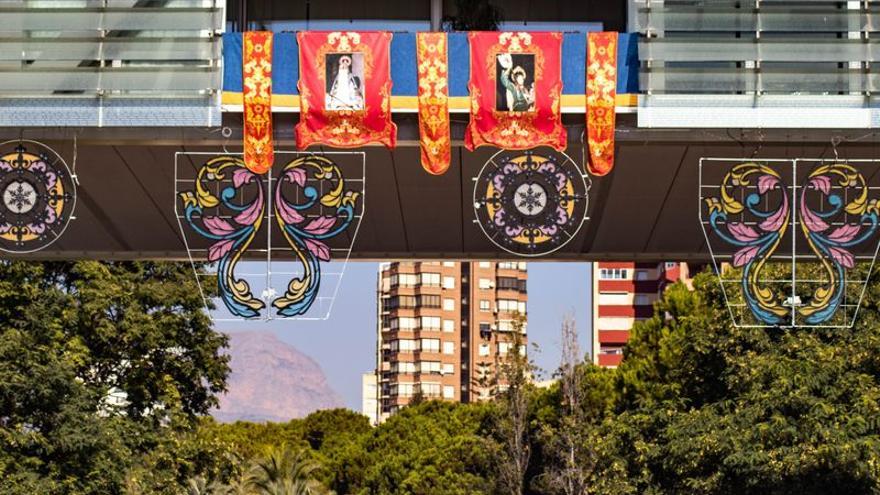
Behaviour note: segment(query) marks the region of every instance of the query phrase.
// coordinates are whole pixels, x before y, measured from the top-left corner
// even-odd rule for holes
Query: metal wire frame
[[[485,205],[482,205],[477,191],[479,179],[490,165],[494,166],[497,169],[501,167],[494,159],[502,154],[511,150],[499,150],[488,159],[483,166],[478,174],[471,179],[474,184],[473,195],[474,223],[478,225],[483,233],[493,244],[506,252],[520,257],[531,258],[535,258],[548,255],[557,251],[569,243],[579,232],[582,227],[590,218],[588,213],[589,209],[590,192],[592,185],[592,181],[588,174],[584,173],[580,173],[577,175],[581,180],[584,187],[584,215],[578,223],[573,233],[563,232],[567,237],[562,243],[550,250],[531,254],[517,252],[507,248],[501,243],[496,241],[494,237],[490,234],[479,220],[478,210]],[[553,152],[562,155],[565,159],[562,163],[570,162],[576,169],[581,170],[576,162],[564,152],[553,150]],[[528,153],[533,152],[532,150],[527,150],[523,153]]]
[[[198,272],[195,268],[197,258],[196,253],[206,253],[207,249],[193,248],[187,238],[187,232],[182,221],[185,217],[179,210],[179,185],[184,184],[194,184],[194,179],[180,179],[181,158],[189,156],[202,157],[218,157],[222,156],[243,157],[243,152],[175,152],[174,212],[189,259],[192,265],[200,293],[204,301],[206,310],[215,322],[268,322],[276,319],[310,321],[321,321],[329,319],[355,242],[360,228],[361,220],[366,211],[366,152],[346,151],[323,151],[319,152],[299,151],[275,151],[276,161],[278,157],[325,156],[361,156],[361,178],[345,178],[346,182],[361,183],[360,193],[361,197],[359,211],[353,216],[354,228],[348,248],[330,248],[331,252],[344,254],[344,258],[334,259],[329,265],[342,267],[336,272],[321,271],[321,277],[335,277],[336,281],[330,295],[318,295],[314,300],[327,310],[319,316],[302,315],[290,317],[276,315],[277,310],[270,304],[272,299],[278,292],[274,286],[273,275],[293,277],[300,272],[281,269],[275,270],[275,263],[294,263],[283,261],[272,261],[272,252],[288,252],[290,247],[274,247],[272,243],[273,197],[273,184],[276,180],[269,172],[263,179],[266,185],[266,211],[264,218],[266,222],[266,248],[249,249],[250,253],[265,253],[265,271],[259,272],[240,271],[236,274],[245,278],[252,277],[265,279],[265,286],[261,294],[261,299],[266,302],[266,307],[259,318],[246,318],[234,316],[217,316],[218,310],[210,310],[211,300],[207,297]],[[220,305],[215,305],[221,313],[228,311]],[[319,204],[322,212],[325,206]],[[216,186],[219,194],[219,182]]]
[[[843,294],[844,302],[838,306],[838,311],[842,308],[846,310],[853,309],[852,318],[847,318],[848,314],[844,312],[844,324],[806,324],[798,320],[797,303],[800,299],[797,292],[798,284],[824,283],[828,280],[812,279],[799,279],[797,275],[799,260],[816,260],[815,254],[797,254],[797,227],[800,223],[799,216],[792,211],[790,222],[791,230],[791,251],[787,254],[778,254],[768,257],[768,261],[789,261],[791,266],[789,279],[760,279],[763,283],[789,284],[791,288],[790,295],[791,317],[787,324],[743,324],[734,312],[734,308],[746,309],[748,305],[733,303],[730,298],[727,285],[736,284],[740,287],[742,279],[726,279],[718,260],[730,259],[730,255],[722,255],[714,250],[707,228],[709,222],[704,219],[704,190],[718,189],[723,186],[704,184],[704,164],[718,163],[732,165],[747,163],[772,164],[790,164],[792,183],[785,187],[793,208],[799,191],[805,186],[797,184],[798,165],[831,163],[852,164],[875,164],[880,166],[880,160],[864,159],[859,160],[798,158],[792,159],[772,159],[701,157],[699,161],[698,210],[701,227],[728,311],[735,327],[742,328],[791,328],[795,327],[812,328],[850,328],[854,325],[867,288],[867,283],[873,271],[880,246],[880,241],[875,240],[876,244],[872,255],[855,255],[854,260],[870,261],[864,279],[851,279],[845,271],[844,278],[839,282],[844,285]],[[862,286],[856,302],[849,301],[846,288],[850,286]],[[870,190],[880,190],[878,186],[866,186]],[[832,225],[842,225],[847,222],[828,222]],[[758,222],[747,222],[741,217],[742,223],[754,225]],[[842,189],[846,194],[846,189],[835,185],[832,189]]]
[[[78,179],[75,173],[76,151],[76,144],[74,140],[74,169],[73,173],[61,155],[51,147],[41,142],[27,139],[17,139],[0,142],[0,150],[11,144],[23,145],[27,143],[37,146],[52,153],[55,156],[50,165],[54,166],[60,162],[70,179],[71,208],[68,217],[64,220],[64,224],[58,232],[53,229],[49,229],[55,234],[55,238],[41,246],[33,249],[11,250],[0,247],[0,251],[12,253],[23,254],[38,252],[50,246],[63,236],[72,221],[76,219],[75,212],[76,208]]]

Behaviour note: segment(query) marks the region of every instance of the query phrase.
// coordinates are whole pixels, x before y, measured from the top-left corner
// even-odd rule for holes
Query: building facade
[[[465,402],[490,398],[491,390],[484,378],[493,375],[496,363],[510,351],[517,315],[526,315],[527,291],[527,270],[524,262],[445,262],[423,261],[386,263],[381,265],[378,277],[377,371],[378,387],[377,417],[382,421],[417,397]],[[522,325],[522,343],[526,341],[526,327]]]
[[[636,321],[647,319],[653,315],[653,304],[657,301],[668,284],[681,280],[690,283],[690,270],[687,263],[673,262],[647,263],[639,262],[595,262],[592,271],[593,317],[593,360],[596,365],[614,367],[619,364],[623,356],[623,348],[629,337],[630,331]]]
[[[370,424],[374,426],[378,424],[378,408],[377,377],[375,372],[367,372],[362,375],[362,412],[369,420]]]

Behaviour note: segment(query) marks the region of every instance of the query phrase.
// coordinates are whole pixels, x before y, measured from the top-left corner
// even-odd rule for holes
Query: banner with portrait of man
[[[547,145],[561,151],[566,147],[567,136],[561,120],[560,103],[562,89],[561,70],[562,33],[549,32],[532,33],[524,32],[470,32],[469,36],[470,50],[470,79],[471,119],[465,134],[465,145],[470,151],[481,145],[491,145],[504,149],[522,150]]]
[[[392,149],[396,143],[396,128],[391,118],[391,106],[390,45],[393,34],[385,32],[298,32],[297,36],[301,71],[298,85],[300,96],[300,120],[296,127],[297,148],[304,149],[316,143],[339,148],[352,148],[378,142]]]

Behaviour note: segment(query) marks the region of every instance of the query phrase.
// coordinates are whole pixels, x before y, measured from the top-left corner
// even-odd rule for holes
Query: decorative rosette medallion
[[[501,249],[520,256],[539,256],[551,253],[561,248],[575,236],[586,219],[589,188],[577,165],[563,153],[546,148],[538,151],[500,151],[488,160],[477,177],[474,192],[474,206],[477,222],[488,238]]]
[[[38,251],[45,248],[57,240],[64,232],[71,218],[75,203],[75,186],[70,171],[61,156],[47,146],[34,141],[12,141],[0,144],[0,229],[0,251],[23,253]]]

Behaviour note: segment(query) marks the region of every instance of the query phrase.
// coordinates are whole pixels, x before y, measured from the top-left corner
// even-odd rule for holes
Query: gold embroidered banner
[[[250,31],[244,33],[242,65],[243,79],[243,133],[244,161],[247,168],[257,174],[266,173],[272,166],[274,159],[272,118],[271,113],[272,77],[272,57],[273,33],[265,31]]]
[[[421,158],[421,164],[428,173],[440,175],[446,172],[450,165],[451,157],[450,124],[448,97],[448,49],[446,32],[418,32],[417,39],[418,94],[419,127]]]
[[[470,151],[481,145],[492,145],[505,149],[521,150],[547,145],[561,151],[566,148],[567,135],[561,121],[560,102],[562,88],[561,63],[562,34],[553,32],[470,32],[468,36],[470,47],[470,82],[471,118],[465,134],[465,145]]]
[[[615,125],[615,106],[617,79],[617,58],[618,32],[590,32],[588,36],[586,85],[586,102],[588,150],[587,168],[592,175],[602,176],[607,174],[612,170],[614,163]]]
[[[392,149],[396,146],[397,129],[391,118],[391,104],[390,45],[393,35],[388,32],[297,32],[297,39],[299,47],[300,73],[298,84],[300,96],[300,120],[296,127],[297,148],[304,149],[313,144],[323,144],[340,148],[352,148],[378,142]]]

